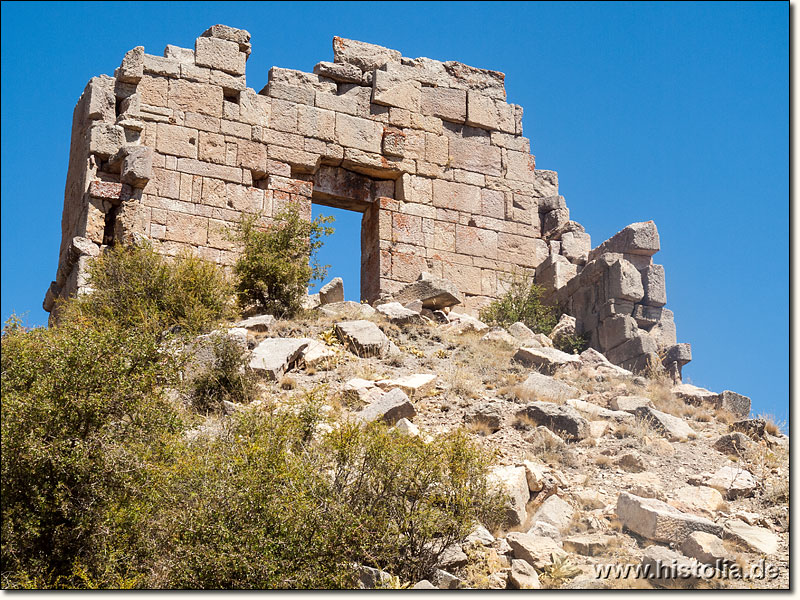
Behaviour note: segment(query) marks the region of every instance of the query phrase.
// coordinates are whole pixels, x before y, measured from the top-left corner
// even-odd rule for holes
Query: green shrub
[[[234,272],[238,278],[236,289],[240,303],[244,307],[254,304],[269,313],[280,317],[294,315],[299,311],[309,283],[325,278],[328,267],[319,264],[316,254],[322,244],[322,237],[332,234],[333,228],[324,225],[333,221],[333,217],[320,216],[309,222],[302,218],[293,206],[277,215],[273,224],[265,230],[257,226],[259,216],[244,216],[239,225],[235,237],[242,247],[242,252],[235,265]]]
[[[213,355],[213,363],[189,381],[192,405],[199,413],[218,412],[222,409],[224,401],[246,404],[254,399],[256,392],[255,377],[248,365],[247,351],[233,337],[220,333],[214,333],[207,342]]]
[[[491,303],[480,312],[480,319],[488,324],[495,325],[507,326],[517,322],[522,322],[535,333],[549,334],[557,322],[555,307],[544,305],[541,301],[544,289],[533,282],[533,277],[527,274],[516,272],[511,274],[508,283],[508,289],[505,294]]]
[[[177,366],[167,353],[161,351],[154,335],[138,329],[124,330],[110,325],[98,326],[90,320],[73,320],[51,329],[24,330],[16,321],[9,322],[2,334],[2,397],[0,418],[2,453],[2,568],[5,586],[85,586],[89,580],[108,587],[125,585],[128,557],[116,546],[113,507],[141,494],[147,478],[140,467],[144,455],[154,452],[168,435],[180,429],[180,417],[161,393],[161,385],[177,381]]]
[[[564,352],[571,354],[578,354],[589,348],[589,341],[586,335],[574,335],[562,334],[553,341],[554,347]]]
[[[76,319],[75,312],[127,328],[146,328],[161,331],[176,326],[188,333],[195,333],[210,329],[217,322],[233,316],[233,289],[221,268],[189,253],[184,253],[172,259],[160,255],[148,244],[132,246],[117,245],[104,251],[90,266],[90,286],[93,292],[67,304],[66,314],[62,308],[60,319]]]

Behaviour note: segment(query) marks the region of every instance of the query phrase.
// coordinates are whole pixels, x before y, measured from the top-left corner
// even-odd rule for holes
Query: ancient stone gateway
[[[464,311],[474,312],[502,293],[506,275],[519,268],[535,271],[536,280],[550,290],[550,298],[578,318],[578,331],[590,334],[592,344],[619,364],[640,368],[649,360],[664,360],[676,370],[691,358],[687,344],[676,345],[673,315],[665,309],[664,268],[652,264],[651,255],[658,250],[658,235],[652,222],[632,225],[594,250],[583,227],[571,219],[554,171],[537,170],[527,139],[522,135],[522,108],[506,102],[503,73],[425,58],[409,59],[394,50],[338,37],[333,40],[334,62],[319,62],[311,73],[272,67],[267,84],[259,93],[246,86],[245,65],[251,49],[249,32],[217,24],[201,34],[192,50],[168,45],[161,56],[147,54],[141,46],[128,52],[113,77],[103,75],[90,80],[75,108],[63,214],[59,267],[43,303],[50,312],[56,298],[82,292],[87,287],[86,264],[106,245],[147,236],[158,250],[171,256],[188,247],[207,259],[228,266],[235,261],[235,249],[224,232],[246,213],[261,213],[267,222],[289,204],[310,219],[312,202],[363,212],[361,237],[362,299],[372,302],[417,279],[423,270],[456,283],[465,299]]]

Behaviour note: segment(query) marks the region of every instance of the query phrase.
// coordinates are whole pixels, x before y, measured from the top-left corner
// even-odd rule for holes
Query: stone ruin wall
[[[288,204],[310,219],[312,202],[361,212],[361,298],[374,303],[427,273],[453,281],[464,295],[464,311],[474,313],[503,292],[507,274],[519,269],[531,270],[555,301],[577,318],[577,328],[615,363],[641,369],[648,360],[661,360],[677,374],[690,357],[688,344],[676,345],[674,321],[665,303],[663,267],[652,264],[652,254],[658,250],[658,234],[652,221],[630,226],[594,250],[584,227],[571,219],[554,171],[536,169],[528,140],[522,134],[522,107],[507,103],[503,73],[424,58],[408,59],[395,50],[337,37],[333,39],[334,62],[319,62],[311,73],[272,67],[265,87],[258,93],[246,86],[246,64],[251,49],[249,32],[216,24],[196,39],[194,50],[167,45],[162,57],[148,54],[140,46],[128,52],[114,75],[91,78],[74,110],[58,272],[45,297],[44,310],[51,311],[57,298],[87,291],[87,263],[107,245],[147,236],[159,251],[171,256],[190,248],[204,258],[230,267],[237,255],[226,233],[245,213],[260,213],[266,225]]]

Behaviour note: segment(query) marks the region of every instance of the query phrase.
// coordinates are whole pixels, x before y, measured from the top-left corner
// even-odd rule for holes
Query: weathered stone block
[[[383,67],[388,62],[400,62],[401,56],[400,52],[373,44],[334,36],[333,41],[334,63],[342,63],[351,64],[364,71],[369,71]]]
[[[88,152],[96,155],[102,158],[107,158],[116,154],[125,142],[124,128],[115,125],[99,122],[91,126],[87,132]]]
[[[354,148],[369,152],[380,153],[381,151],[383,129],[379,123],[366,119],[355,117],[349,115],[337,113],[335,127],[338,141],[342,146]]]
[[[198,66],[202,66],[220,70],[233,75],[244,75],[247,55],[240,51],[239,44],[234,42],[218,38],[206,37],[200,37],[195,40],[195,62]]]
[[[127,52],[115,74],[117,79],[122,82],[135,84],[139,82],[143,76],[144,60],[144,46],[138,46]]]
[[[121,168],[121,181],[135,188],[143,188],[153,176],[153,152],[152,148],[144,146],[128,146],[124,148],[125,152]]]
[[[657,229],[653,221],[634,223],[628,226],[604,242],[590,253],[589,261],[605,253],[612,252],[651,256],[659,250],[660,242]]]
[[[602,321],[598,330],[600,348],[604,352],[615,348],[626,341],[634,337],[638,331],[637,323],[633,318],[626,315],[615,315]]]
[[[608,297],[616,299],[627,300],[634,302],[639,302],[644,296],[644,289],[641,276],[638,270],[629,262],[623,259],[619,259],[612,264],[608,271]]]
[[[660,307],[667,303],[664,267],[662,265],[652,264],[641,271],[642,280],[644,291],[644,296],[642,301],[645,305]]]
[[[376,70],[373,78],[372,103],[400,108],[415,112],[420,110],[422,88],[419,81],[398,79],[394,74],[384,71]]]
[[[467,124],[473,126],[510,133],[515,133],[514,115],[511,106],[504,102],[484,95],[476,91],[469,90],[467,97]]]
[[[499,148],[493,146],[472,141],[468,138],[452,137],[449,142],[450,162],[453,167],[485,174],[499,176],[501,172],[501,152]]]
[[[422,114],[435,116],[445,120],[460,123],[465,123],[467,116],[467,102],[465,90],[439,87],[426,87],[421,89],[421,99],[420,106]]]

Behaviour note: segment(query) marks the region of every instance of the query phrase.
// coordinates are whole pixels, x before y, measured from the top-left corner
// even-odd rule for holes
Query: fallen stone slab
[[[571,525],[575,510],[570,504],[555,494],[546,499],[532,517],[533,521],[544,522],[552,525],[558,529],[560,533],[566,532]]]
[[[714,473],[710,479],[706,480],[706,485],[717,490],[727,498],[732,499],[749,495],[754,491],[758,484],[755,478],[749,471],[738,466],[732,466],[728,465],[722,467]]]
[[[576,388],[546,375],[538,373],[531,373],[525,381],[519,386],[527,399],[532,398],[538,398],[558,400],[564,400],[578,398],[582,393]]]
[[[403,434],[408,435],[414,437],[419,437],[421,434],[419,427],[406,418],[400,418],[395,425],[395,429]]]
[[[651,427],[671,440],[678,441],[684,441],[694,437],[696,432],[682,419],[646,406],[642,406],[634,410],[633,414],[649,423]]]
[[[630,413],[634,413],[639,407],[646,407],[653,408],[652,401],[648,398],[640,396],[618,396],[620,397],[613,398],[610,403],[612,409],[619,411],[624,411]]]
[[[626,528],[637,534],[654,541],[681,544],[689,534],[695,531],[704,531],[718,536],[722,536],[722,527],[714,522],[699,516],[684,513],[664,502],[653,498],[644,498],[623,492],[618,496],[616,513],[618,518]]]
[[[757,441],[765,437],[766,429],[766,420],[759,418],[754,419],[746,419],[735,422],[729,426],[730,431],[740,432]]]
[[[442,569],[435,569],[432,578],[432,582],[436,585],[437,589],[458,589],[461,585],[461,581],[458,577],[447,571]],[[465,558],[466,556],[459,548],[455,547]],[[449,549],[445,549],[445,553],[447,553]],[[453,568],[459,568],[454,565]],[[461,563],[461,559],[457,562]]]
[[[426,580],[421,580],[414,584],[411,589],[418,590],[438,590],[439,588],[431,583],[430,581]]]
[[[335,356],[335,352],[329,348],[322,342],[312,339],[308,339],[308,345],[301,351],[301,355],[306,368],[314,367]]]
[[[280,338],[265,338],[253,350],[249,363],[250,368],[257,372],[261,373],[271,380],[276,380],[288,370],[300,357],[302,352],[307,346],[310,340],[306,339]]]
[[[729,555],[728,551],[724,547],[722,539],[714,535],[704,532],[696,531],[688,536],[681,546],[681,550],[687,557],[692,558],[703,564],[715,565],[720,561],[726,560]]]
[[[610,547],[614,540],[612,537],[600,534],[587,534],[585,535],[578,535],[565,538],[562,541],[563,548],[568,551],[587,556],[597,556],[603,554]]]
[[[581,362],[577,356],[568,354],[554,348],[531,348],[522,346],[514,355],[513,359],[528,367],[535,368],[544,373],[553,374],[557,369],[569,366],[580,366]]]
[[[651,545],[645,549],[641,562],[642,568],[650,572],[646,580],[656,587],[671,589],[695,588],[699,582],[699,572],[697,562],[671,549],[661,546]]]
[[[483,425],[493,433],[499,430],[501,427],[504,415],[498,402],[485,402],[470,409],[465,415],[464,420],[466,423],[479,424]]]
[[[405,307],[398,302],[389,302],[389,303],[378,305],[376,311],[385,316],[390,321],[397,324],[422,323],[423,321],[421,314]]]
[[[724,539],[731,539],[745,548],[750,551],[770,556],[777,552],[780,539],[777,535],[765,528],[749,525],[739,520],[728,520],[724,526]]]
[[[539,448],[556,449],[563,447],[565,445],[565,441],[545,426],[539,426],[532,432],[523,438],[524,441]]]
[[[337,277],[332,280],[321,287],[319,291],[319,297],[321,305],[325,305],[342,302],[344,301],[343,281],[341,277]]]
[[[589,428],[588,421],[584,418],[573,408],[569,406],[555,404],[547,402],[537,401],[527,405],[517,412],[515,416],[526,418],[534,424],[546,427],[561,437],[567,439],[578,440],[586,438],[589,434]]]
[[[416,415],[416,411],[413,405],[403,391],[398,388],[384,394],[379,398],[364,408],[358,415],[364,422],[370,422],[381,420],[390,425],[394,425],[402,418],[411,419]]]
[[[576,331],[576,318],[567,314],[563,314],[555,326],[550,333],[549,336],[555,343],[561,338],[575,335]]]
[[[378,357],[382,358],[390,355],[399,354],[399,350],[396,346],[373,322],[364,320],[339,322],[334,325],[334,330],[337,336],[348,350],[361,358],[372,357]]]
[[[716,395],[711,400],[716,408],[726,410],[738,417],[745,417],[750,414],[751,404],[751,399],[748,397],[729,390],[726,390]]]
[[[689,384],[682,383],[674,386],[673,385],[672,392],[679,398],[690,404],[699,405],[705,402],[710,402],[715,396],[714,392],[707,389]]]
[[[614,464],[626,471],[636,473],[644,472],[648,470],[648,466],[640,454],[631,451],[621,454],[614,462]]]
[[[272,315],[257,315],[243,320],[236,323],[234,327],[239,328],[243,328],[251,331],[262,332],[268,331],[275,321],[275,317]]]
[[[376,386],[374,382],[359,378],[355,378],[347,381],[342,391],[343,396],[349,401],[364,404],[368,404],[380,398],[383,393],[381,389]]]
[[[396,388],[402,389],[405,393],[411,397],[418,397],[427,393],[434,387],[434,383],[437,377],[433,374],[413,374],[393,379],[378,380],[375,385],[386,391]]]
[[[392,578],[390,574],[384,571],[363,565],[358,565],[358,584],[360,589],[374,589],[379,585],[388,584]]]
[[[505,344],[513,348],[519,347],[520,341],[509,333],[502,327],[492,327],[481,339],[484,341]]]
[[[514,466],[495,466],[490,470],[489,480],[494,489],[500,490],[509,495],[510,499],[510,505],[506,511],[506,524],[513,527],[524,524],[527,518],[526,507],[530,497],[525,468]]]
[[[562,549],[561,545],[554,540],[548,537],[541,537],[519,532],[511,532],[506,536],[506,540],[511,547],[514,558],[524,560],[535,568],[540,570],[552,562],[552,556],[561,557],[566,557],[567,553]]]
[[[522,465],[525,469],[529,490],[532,492],[537,492],[542,490],[548,469],[544,464],[538,464],[528,460],[522,461]]]
[[[592,348],[588,348],[578,355],[582,365],[596,369],[598,373],[602,373],[624,377],[633,376],[632,372],[628,370],[613,364],[600,352]]]
[[[472,531],[465,539],[465,543],[476,543],[485,546],[490,546],[495,542],[495,538],[486,528],[481,525],[476,525]]]
[[[489,326],[472,316],[460,313],[450,312],[448,316],[449,322],[443,329],[454,333],[461,334],[472,332],[476,332],[480,333],[489,329]]]
[[[403,305],[416,300],[420,300],[424,308],[432,310],[437,310],[463,303],[464,298],[455,284],[445,279],[439,278],[426,278],[407,285],[393,295],[392,299]]]
[[[363,319],[372,317],[376,314],[376,310],[369,305],[351,301],[342,301],[320,306],[318,310],[324,314],[335,318],[358,319]]]
[[[312,310],[318,308],[321,304],[319,294],[315,293],[307,296],[301,300],[301,307],[306,310]]]
[[[592,403],[577,399],[568,399],[566,403],[585,415],[592,420],[602,419],[611,420],[619,423],[628,422],[633,422],[634,416],[628,412],[617,410],[610,410]]]
[[[520,559],[513,559],[511,563],[511,569],[508,574],[508,587],[512,589],[522,590],[527,589],[541,589],[541,586],[538,575],[534,567],[524,560]]]
[[[711,487],[703,485],[697,486],[690,485],[678,489],[675,493],[675,498],[668,503],[680,510],[708,517],[713,517],[718,511],[727,509],[727,505],[721,493],[717,490]]]
[[[444,549],[439,557],[438,566],[442,569],[457,569],[466,565],[468,561],[468,557],[459,544],[454,544]]]
[[[537,537],[546,537],[550,538],[558,544],[561,545],[561,535],[559,530],[551,524],[535,520],[527,532],[530,535]]]
[[[528,347],[536,348],[547,347],[553,347],[552,340],[544,334],[537,334],[530,330],[523,322],[516,322],[508,327],[508,330],[511,335]]]
[[[754,445],[749,437],[739,431],[722,435],[713,445],[713,448],[724,454],[741,457]]]

